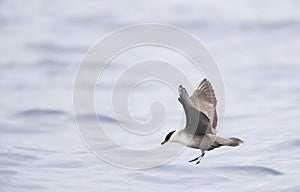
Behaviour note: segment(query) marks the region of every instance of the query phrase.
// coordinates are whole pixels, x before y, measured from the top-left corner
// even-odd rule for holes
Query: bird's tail
[[[233,137],[229,138],[227,138],[217,137],[214,143],[213,144],[208,150],[210,150],[223,146],[229,146],[233,147],[238,146],[238,145],[243,143],[243,141],[241,139]]]

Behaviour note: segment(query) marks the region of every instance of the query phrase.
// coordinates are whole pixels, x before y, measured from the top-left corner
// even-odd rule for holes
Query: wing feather
[[[195,90],[193,94],[190,98],[191,102],[192,102],[193,106],[199,110],[207,116],[213,129],[216,129],[217,123],[217,114],[216,109],[217,101],[214,90],[212,87],[211,83],[206,79],[204,79],[199,85],[197,89]]]
[[[180,97],[179,96],[179,101],[183,106],[186,116],[186,131],[194,135],[203,135],[207,133],[212,133],[212,129],[210,129],[211,125],[210,125],[208,117],[193,105],[185,88],[180,85],[178,89]]]

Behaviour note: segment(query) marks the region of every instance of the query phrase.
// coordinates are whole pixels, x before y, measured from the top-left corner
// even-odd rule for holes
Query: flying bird
[[[175,142],[180,143],[188,147],[202,150],[201,151],[201,155],[189,161],[190,162],[197,161],[196,164],[200,163],[200,160],[205,156],[205,151],[209,151],[222,146],[229,146],[234,147],[244,142],[241,139],[233,137],[229,138],[218,137],[216,134],[217,132],[216,130],[218,118],[216,109],[217,101],[214,91],[210,82],[206,79],[204,79],[197,88],[191,97],[185,89],[181,84],[178,89],[179,95],[178,101],[182,104],[184,109],[186,117],[186,125],[184,129],[180,130],[175,130],[168,133],[161,145],[165,144],[167,142]]]

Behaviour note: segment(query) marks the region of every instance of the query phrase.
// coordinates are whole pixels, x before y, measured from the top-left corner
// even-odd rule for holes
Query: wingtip
[[[207,83],[208,82],[209,84],[209,80],[206,78],[205,77],[202,81],[202,83]]]
[[[185,88],[181,85],[179,85],[178,90],[179,93],[182,93],[184,89]]]
[[[210,81],[206,79],[208,78],[204,78],[200,83],[198,86],[198,90],[201,86],[208,84],[209,84],[210,87]]]

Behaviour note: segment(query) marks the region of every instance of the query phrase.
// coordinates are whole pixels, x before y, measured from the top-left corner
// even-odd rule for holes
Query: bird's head
[[[170,139],[175,131],[170,131],[172,132],[169,132],[165,138],[165,140],[160,144],[162,145],[169,141],[170,141]]]

